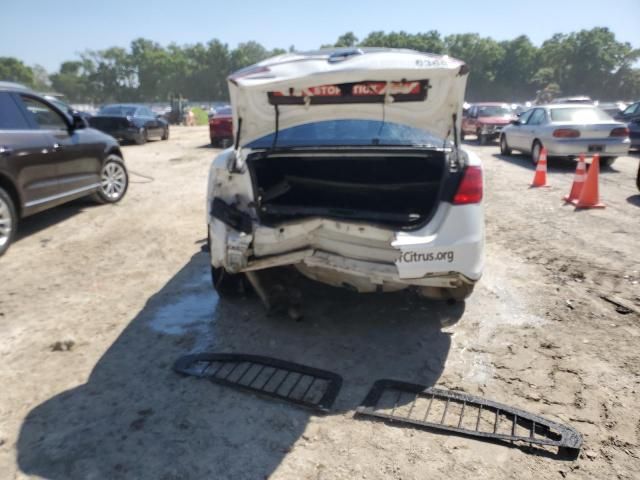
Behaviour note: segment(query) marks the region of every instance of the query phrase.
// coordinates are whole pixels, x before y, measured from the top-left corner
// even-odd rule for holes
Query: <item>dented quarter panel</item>
[[[409,232],[398,232],[392,246],[401,252],[395,262],[401,278],[420,278],[430,273],[443,272],[458,272],[473,280],[478,280],[481,276],[484,264],[484,211],[482,203],[469,205],[452,205],[448,203],[441,203],[432,221],[420,230]],[[467,164],[473,166],[480,166],[481,162],[478,156],[472,152],[466,152]],[[453,259],[449,260],[450,252],[453,252]],[[433,260],[426,260],[431,256]]]

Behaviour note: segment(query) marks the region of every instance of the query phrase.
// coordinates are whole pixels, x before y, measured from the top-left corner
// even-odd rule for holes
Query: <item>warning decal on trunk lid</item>
[[[387,96],[391,96],[394,102],[423,101],[426,99],[429,86],[429,80],[420,80],[416,81],[398,81],[394,82],[378,81],[371,81],[317,86],[302,88],[291,88],[284,90],[276,90],[268,92],[269,103],[273,105],[286,104],[292,105],[299,104],[366,103],[373,103],[382,102]]]

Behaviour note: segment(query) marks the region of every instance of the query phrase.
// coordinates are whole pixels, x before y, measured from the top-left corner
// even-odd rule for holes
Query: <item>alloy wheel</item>
[[[10,240],[13,226],[12,221],[11,211],[8,204],[0,196],[0,248],[4,247]]]
[[[101,187],[104,195],[111,200],[118,200],[124,193],[126,189],[127,183],[126,173],[123,166],[117,162],[109,162],[103,167],[102,174],[102,180]]]

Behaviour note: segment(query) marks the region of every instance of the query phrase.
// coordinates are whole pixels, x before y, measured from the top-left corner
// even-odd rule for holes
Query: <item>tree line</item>
[[[640,97],[640,69],[633,67],[640,57],[640,51],[627,42],[619,42],[608,28],[599,27],[566,34],[556,34],[536,47],[525,34],[511,40],[499,41],[473,33],[457,34],[443,36],[435,30],[419,33],[373,31],[360,41],[351,31],[342,35],[335,42],[321,47],[383,47],[406,48],[438,54],[446,54],[465,61],[471,69],[466,95],[469,101],[491,100],[506,101],[549,100],[555,96],[579,94],[602,100],[632,100]],[[23,83],[41,91],[53,91],[64,94],[70,102],[104,103],[109,102],[167,101],[172,95],[181,95],[192,100],[228,100],[226,78],[229,73],[274,55],[285,53],[284,49],[269,50],[254,41],[243,43],[232,49],[217,39],[208,42],[182,46],[174,43],[164,46],[148,39],[140,38],[131,42],[129,49],[117,47],[81,53],[77,59],[63,62],[57,72],[49,73],[39,66],[31,67],[12,57],[0,57],[0,79]],[[292,45],[288,50],[296,51]]]

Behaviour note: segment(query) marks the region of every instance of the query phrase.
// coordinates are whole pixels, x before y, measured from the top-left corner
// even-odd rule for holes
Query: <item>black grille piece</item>
[[[342,378],[337,374],[273,358],[243,354],[215,353],[200,353],[180,357],[174,365],[174,370],[179,373],[208,379],[215,383],[258,394],[279,399],[321,412],[328,413],[336,398],[342,383]]]
[[[571,427],[560,424],[512,407],[463,393],[438,389],[392,380],[385,379],[376,381],[361,405],[356,409],[356,416],[379,419],[392,423],[420,427],[431,430],[450,432],[460,435],[496,441],[517,442],[558,447],[560,455],[576,459],[582,444],[582,435]]]

